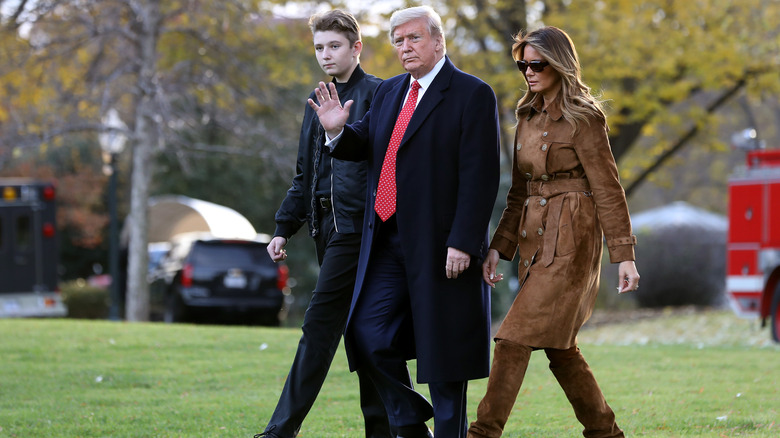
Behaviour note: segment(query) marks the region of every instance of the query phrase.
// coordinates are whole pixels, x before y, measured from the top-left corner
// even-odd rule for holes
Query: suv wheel
[[[172,323],[181,322],[186,319],[186,309],[178,293],[174,292],[169,294],[166,300],[166,305],[163,320],[166,323]]]

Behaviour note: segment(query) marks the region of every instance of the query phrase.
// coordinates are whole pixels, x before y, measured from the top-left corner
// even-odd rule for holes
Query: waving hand
[[[352,100],[347,101],[343,107],[339,100],[335,85],[333,82],[326,85],[324,82],[320,82],[319,87],[315,89],[315,94],[318,102],[315,103],[312,99],[308,99],[308,103],[317,114],[322,125],[330,139],[335,137],[340,134],[347,121],[349,114],[349,110],[353,102]]]

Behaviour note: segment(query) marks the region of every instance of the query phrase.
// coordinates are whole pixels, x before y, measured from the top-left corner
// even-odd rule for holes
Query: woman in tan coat
[[[528,90],[518,103],[512,182],[507,198],[507,203],[483,266],[484,280],[493,287],[502,277],[495,272],[499,258],[511,261],[518,251],[520,291],[497,333],[493,361],[486,394],[478,407],[477,418],[468,431],[468,437],[497,437],[501,435],[522,383],[532,351],[543,348],[550,362],[549,367],[564,391],[584,429],[584,437],[623,437],[622,433],[588,365],[578,349],[576,337],[580,328],[590,316],[598,290],[603,235],[606,239],[611,262],[619,264],[619,294],[638,288],[639,276],[633,260],[635,243],[624,192],[619,182],[616,164],[608,141],[606,119],[599,103],[581,80],[579,60],[572,42],[566,33],[554,27],[546,27],[517,38],[512,53],[528,85]]]

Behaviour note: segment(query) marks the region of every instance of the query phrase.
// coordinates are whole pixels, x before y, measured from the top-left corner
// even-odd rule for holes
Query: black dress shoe
[[[269,438],[279,438],[279,436],[273,433],[273,430],[277,427],[275,426],[276,425],[272,426],[267,430],[259,434],[255,434],[253,438],[264,438],[262,437]]]
[[[410,428],[404,427],[399,428],[397,438],[434,438],[434,436],[430,429],[424,426],[423,425],[424,429],[417,427]]]

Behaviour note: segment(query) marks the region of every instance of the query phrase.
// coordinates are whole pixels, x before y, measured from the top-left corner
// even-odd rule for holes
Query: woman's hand
[[[624,261],[619,264],[619,274],[618,293],[620,294],[636,290],[639,286],[639,281],[640,277],[636,268],[634,261]]]
[[[483,274],[483,278],[486,283],[492,288],[494,288],[496,283],[503,279],[503,274],[497,274],[496,271],[499,259],[499,255],[498,251],[494,249],[490,249],[482,266]]]

